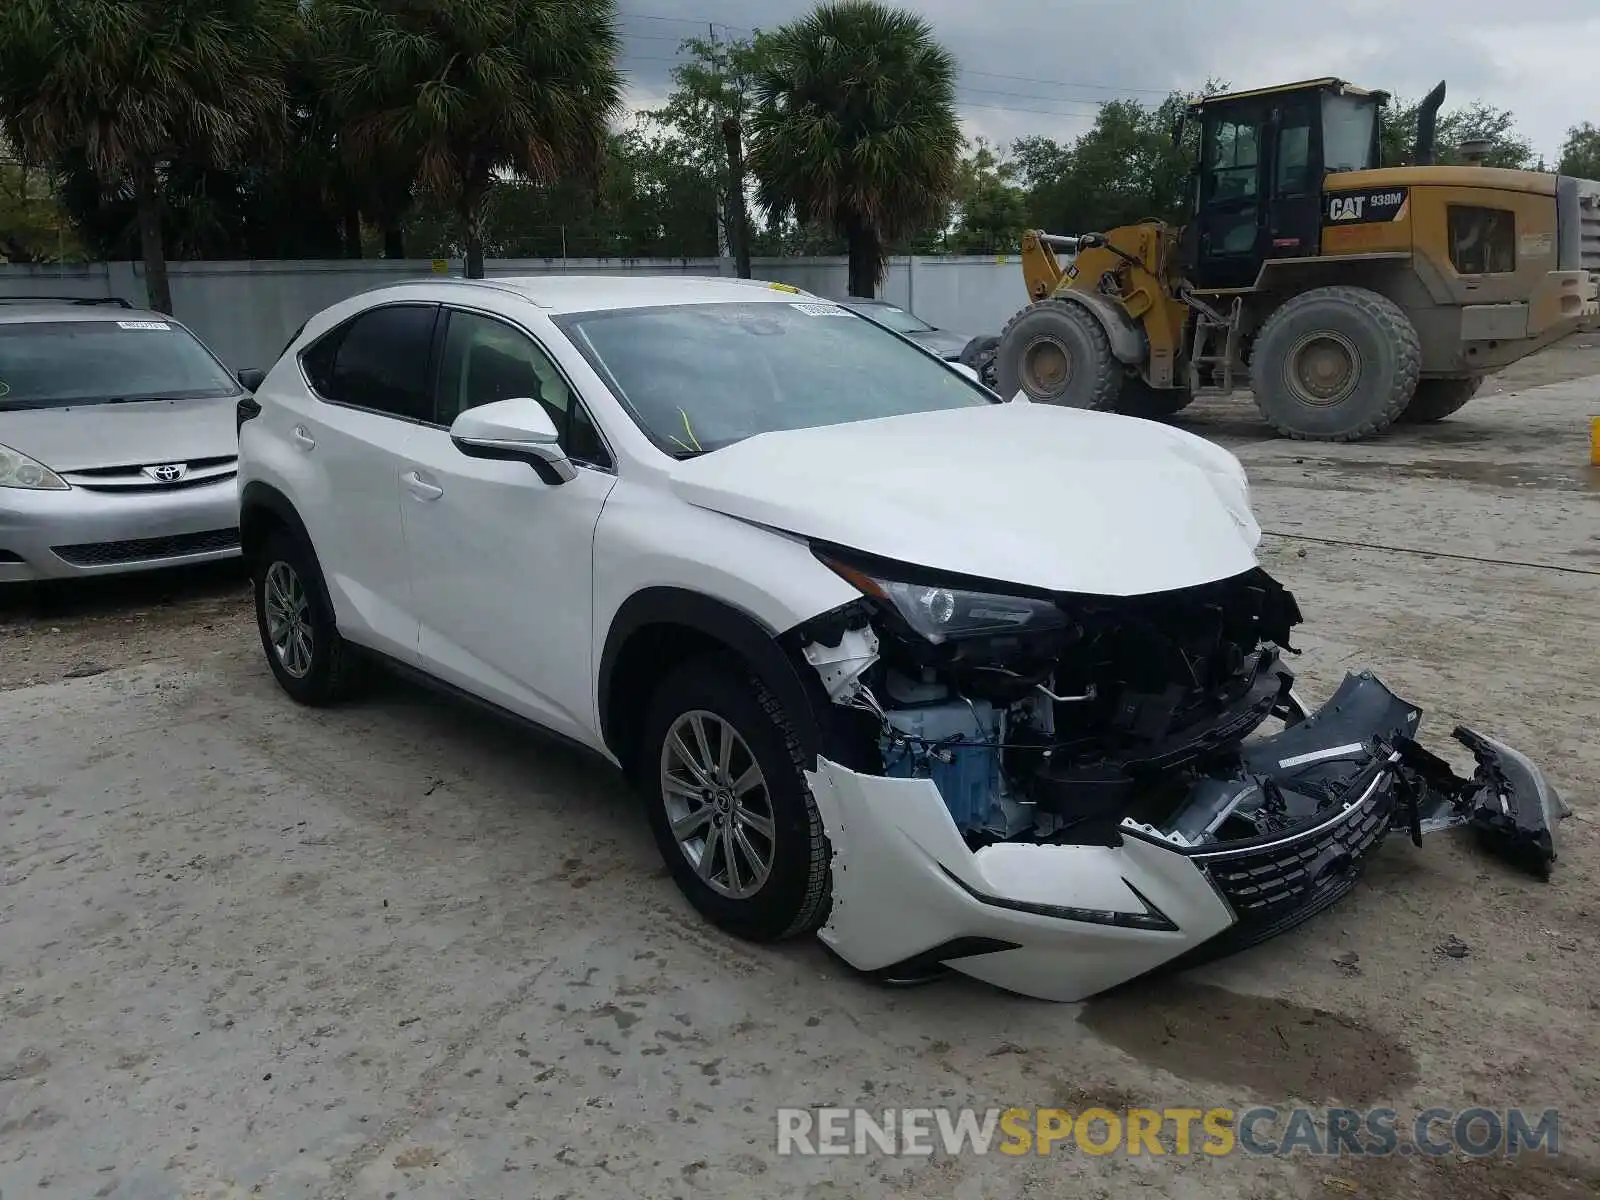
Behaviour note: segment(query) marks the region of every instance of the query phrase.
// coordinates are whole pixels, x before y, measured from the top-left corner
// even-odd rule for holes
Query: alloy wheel
[[[263,590],[269,642],[284,671],[295,679],[304,678],[312,668],[314,639],[308,594],[302,581],[292,566],[280,560],[272,563],[267,572]]]
[[[660,788],[673,838],[701,880],[717,893],[732,899],[746,899],[756,894],[771,876],[776,846],[776,831],[771,798],[762,769],[742,737],[727,721],[709,711],[695,710],[681,714],[671,725],[661,748]]]

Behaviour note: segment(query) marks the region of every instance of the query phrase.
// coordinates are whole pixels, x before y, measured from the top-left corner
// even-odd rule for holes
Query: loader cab
[[[1186,119],[1199,125],[1199,156],[1192,180],[1193,216],[1182,237],[1181,258],[1186,277],[1199,290],[1247,288],[1255,283],[1263,262],[1270,258],[1315,256],[1319,251],[1323,182],[1327,173],[1366,169],[1379,165],[1380,108],[1388,96],[1329,78],[1291,85],[1203,98],[1189,105]]]

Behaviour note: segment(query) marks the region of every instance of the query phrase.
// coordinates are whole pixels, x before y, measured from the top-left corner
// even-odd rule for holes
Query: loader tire
[[[1012,318],[1003,331],[995,359],[998,394],[1009,401],[1021,390],[1030,401],[1102,411],[1116,411],[1126,374],[1121,364],[1114,358],[1108,338],[1096,318],[1079,304],[1059,299],[1048,299],[1035,303]]]
[[[1480,377],[1444,379],[1426,379],[1419,381],[1411,400],[1399,418],[1399,422],[1410,424],[1431,423],[1441,420],[1460,409],[1475,395],[1481,386],[1482,381]]]
[[[1271,314],[1255,339],[1251,360],[1252,387],[1262,416],[1282,435],[1300,440],[1357,441],[1385,430],[1401,416],[1417,388],[1422,353],[1417,332],[1402,309],[1386,297],[1367,289],[1341,285],[1314,289],[1289,299]]]
[[[1186,387],[1154,388],[1139,378],[1130,378],[1125,381],[1117,407],[1118,413],[1151,420],[1163,420],[1186,408],[1194,399],[1193,395]]]
[[[997,390],[997,379],[995,371],[995,360],[1000,341],[999,337],[991,335],[981,335],[971,338],[962,351],[958,359],[960,363],[970,367],[978,374],[979,380],[984,386],[992,390]]]

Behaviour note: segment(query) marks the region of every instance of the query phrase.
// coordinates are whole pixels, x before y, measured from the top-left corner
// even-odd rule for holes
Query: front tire
[[[1002,333],[995,360],[999,395],[1009,401],[1020,389],[1032,402],[1103,411],[1116,411],[1126,374],[1112,353],[1108,337],[1096,318],[1077,302],[1053,298],[1037,302],[1013,317]]]
[[[1252,386],[1261,415],[1282,435],[1301,440],[1356,441],[1387,429],[1404,412],[1417,386],[1421,361],[1420,340],[1408,317],[1392,300],[1368,289],[1346,286],[1316,288],[1288,300],[1270,315],[1255,341],[1251,359]]]
[[[757,941],[775,941],[815,930],[826,920],[830,899],[830,850],[816,803],[804,778],[802,750],[792,724],[776,698],[734,659],[710,656],[684,664],[661,682],[650,704],[637,764],[651,830],[671,875],[690,903],[712,923],[734,935]]]
[[[252,568],[258,631],[271,670],[282,689],[299,703],[315,706],[330,705],[350,696],[359,682],[360,663],[353,648],[340,637],[315,556],[308,543],[286,528],[274,530],[265,540]]]
[[[1441,379],[1426,379],[1419,381],[1411,400],[1398,419],[1402,423],[1415,424],[1432,423],[1441,420],[1457,411],[1473,398],[1481,386],[1482,381],[1480,377]]]

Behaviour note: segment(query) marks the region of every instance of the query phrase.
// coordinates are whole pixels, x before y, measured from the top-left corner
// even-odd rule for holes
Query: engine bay
[[[1555,856],[1554,827],[1565,808],[1530,762],[1470,729],[1455,733],[1479,761],[1475,776],[1465,780],[1415,741],[1422,710],[1395,695],[1371,672],[1351,675],[1323,707],[1310,714],[1295,696],[1291,633],[1302,617],[1293,595],[1261,568],[1203,586],[1146,596],[1004,595],[929,582],[890,583],[866,570],[825,560],[863,590],[865,599],[800,628],[797,645],[823,683],[835,717],[829,755],[864,773],[932,781],[970,849],[1003,843],[1116,846],[1126,837],[1148,838],[1199,856],[1293,838],[1366,807],[1379,815],[1362,855],[1394,827],[1413,837],[1452,825],[1475,824],[1494,848],[1544,874]],[[1508,770],[1518,774],[1518,790],[1504,784]]]

